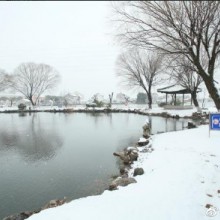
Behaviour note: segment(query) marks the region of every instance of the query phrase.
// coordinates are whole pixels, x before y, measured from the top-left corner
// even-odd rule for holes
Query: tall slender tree
[[[146,93],[148,98],[148,105],[151,110],[152,106],[152,87],[157,85],[158,84],[162,81],[160,74],[162,70],[162,56],[156,53],[150,53],[150,51],[147,55],[146,51],[134,49],[136,50],[131,50],[124,53],[120,55],[116,63],[117,69],[117,76],[121,77],[121,82],[128,86],[133,88],[136,87],[143,89]]]

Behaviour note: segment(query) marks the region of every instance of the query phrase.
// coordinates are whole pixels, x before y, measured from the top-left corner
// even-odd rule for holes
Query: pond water
[[[113,157],[113,152],[118,151],[128,146],[134,145],[142,134],[142,127],[144,124],[147,116],[123,113],[114,113],[110,114],[100,113],[73,113],[69,114],[61,113],[27,113],[23,115],[19,114],[0,114],[0,199],[1,203],[0,208],[0,219],[11,214],[18,213],[27,210],[34,210],[41,207],[50,200],[66,197],[71,200],[91,195],[102,193],[107,187],[112,175],[118,174],[118,167],[117,158]],[[149,117],[152,124],[152,133],[176,130],[181,130],[187,125],[187,121],[182,120],[168,119],[157,117]]]

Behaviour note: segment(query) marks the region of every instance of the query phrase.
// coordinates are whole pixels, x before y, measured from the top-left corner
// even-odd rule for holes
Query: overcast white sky
[[[118,84],[119,80],[115,75],[115,62],[119,52],[119,48],[114,44],[108,17],[111,13],[110,2],[81,2],[69,1],[65,2],[57,1],[40,2],[28,1],[23,2],[0,2],[0,52],[0,67],[11,73],[21,62],[32,62],[49,64],[59,71],[62,81],[53,94],[59,95],[64,93],[77,91],[83,94],[87,98],[98,92],[106,96],[112,92],[126,92]]]

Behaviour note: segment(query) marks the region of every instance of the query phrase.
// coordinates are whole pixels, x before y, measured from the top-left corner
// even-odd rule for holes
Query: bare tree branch
[[[156,85],[162,81],[160,75],[162,68],[162,56],[156,53],[150,53],[150,52],[147,54],[143,51],[135,49],[136,50],[131,50],[124,53],[120,55],[118,59],[116,64],[117,68],[117,76],[119,76],[124,84],[130,87],[138,87],[143,89],[146,93],[148,97],[149,104],[149,108],[151,108],[152,102],[152,97],[151,93],[152,87]]]
[[[200,75],[199,75],[195,72],[197,71],[190,61],[183,57],[179,57],[178,59],[173,60],[173,61],[169,67],[170,70],[171,68],[170,76],[175,83],[181,85],[181,86],[189,91],[191,95],[193,102],[196,107],[199,107],[199,104],[197,98],[197,94],[199,87],[199,86],[203,81]]]

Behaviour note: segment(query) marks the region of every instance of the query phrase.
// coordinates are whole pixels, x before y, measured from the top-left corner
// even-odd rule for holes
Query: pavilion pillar
[[[175,106],[176,104],[176,94],[175,92],[174,104]]]
[[[166,94],[166,106],[167,104],[167,92]]]
[[[182,97],[183,101],[182,99],[182,104],[184,107],[184,92],[183,94],[183,99]]]

